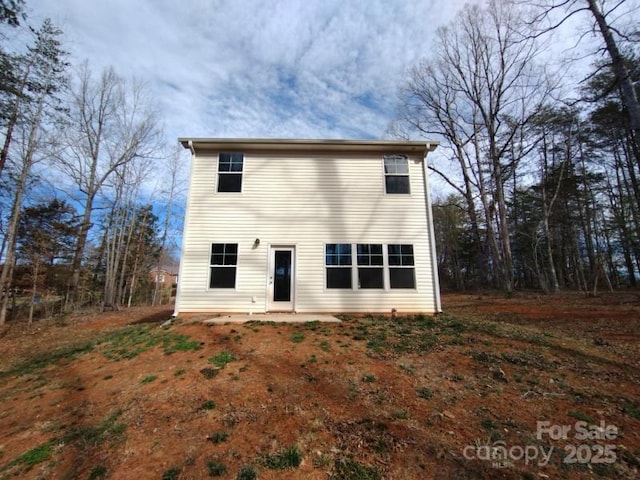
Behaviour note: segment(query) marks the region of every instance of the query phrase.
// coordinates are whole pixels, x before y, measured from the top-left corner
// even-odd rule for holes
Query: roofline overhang
[[[352,152],[363,152],[397,154],[408,154],[426,156],[428,152],[433,152],[440,143],[436,141],[409,141],[387,140],[347,140],[325,139],[260,139],[238,138],[179,138],[178,140],[184,148],[190,149],[193,154],[226,151],[259,152],[271,153],[278,152],[307,152],[312,151],[321,153]]]

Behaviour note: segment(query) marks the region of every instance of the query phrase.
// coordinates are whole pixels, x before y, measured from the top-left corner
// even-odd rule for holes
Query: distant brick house
[[[149,273],[150,280],[154,285],[154,303],[161,299],[161,301],[170,299],[170,298],[175,296],[178,280],[178,267],[168,266],[162,266],[152,269]]]

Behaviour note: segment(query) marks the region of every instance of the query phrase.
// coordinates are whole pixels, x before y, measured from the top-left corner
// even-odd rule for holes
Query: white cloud
[[[87,57],[94,70],[112,64],[121,75],[133,75],[151,84],[164,114],[168,136],[255,137],[381,137],[393,115],[397,87],[403,79],[405,70],[426,53],[437,26],[448,23],[462,4],[462,0],[284,0],[267,2],[255,0],[186,0],[179,2],[164,0],[112,0],[108,2],[88,2],[84,0],[35,0],[30,4],[32,19],[49,16],[65,30],[76,63]]]

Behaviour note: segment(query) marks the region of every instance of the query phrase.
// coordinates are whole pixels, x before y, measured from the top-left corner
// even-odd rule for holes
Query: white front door
[[[295,278],[294,274],[295,258],[295,247],[280,247],[272,246],[270,249],[270,254],[268,278],[268,311],[294,311],[294,293]]]

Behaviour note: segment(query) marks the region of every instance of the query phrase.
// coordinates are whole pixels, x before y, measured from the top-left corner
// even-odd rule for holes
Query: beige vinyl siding
[[[305,157],[283,154],[256,154],[245,153],[241,193],[216,193],[217,154],[199,155],[193,160],[184,236],[177,311],[188,312],[220,311],[229,312],[264,312],[267,307],[268,258],[270,245],[295,246],[295,310],[301,312],[389,312],[393,307],[399,311],[436,312],[425,195],[423,158],[409,158],[411,194],[385,195],[382,154],[364,157],[352,155],[317,155]],[[325,289],[325,243],[347,243],[412,244],[414,248],[416,290],[347,290]],[[238,243],[238,266],[235,289],[209,289],[209,257],[212,243]],[[260,238],[260,246],[254,247],[255,238]]]

